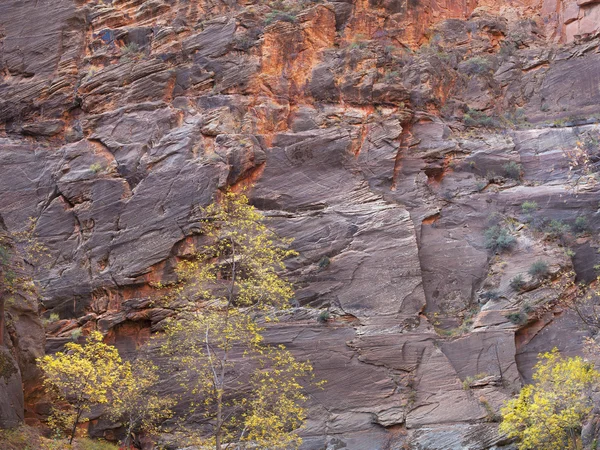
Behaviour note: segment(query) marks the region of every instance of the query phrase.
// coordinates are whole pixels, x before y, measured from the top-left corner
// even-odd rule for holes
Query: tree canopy
[[[591,396],[592,388],[598,384],[600,374],[591,363],[584,361],[581,357],[567,358],[562,357],[556,348],[550,352],[542,354],[534,369],[533,384],[524,386],[517,398],[509,401],[501,411],[504,420],[500,426],[500,431],[518,440],[519,449],[524,450],[533,449],[537,450],[578,449],[582,424],[593,408]]]

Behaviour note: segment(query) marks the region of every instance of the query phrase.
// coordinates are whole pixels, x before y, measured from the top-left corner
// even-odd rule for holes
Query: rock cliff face
[[[494,421],[499,407],[529,379],[537,353],[556,347],[570,354],[581,352],[581,339],[591,333],[565,304],[575,298],[574,282],[591,282],[599,260],[597,163],[600,153],[600,105],[599,3],[593,1],[379,0],[312,1],[192,0],[7,0],[0,3],[0,212],[10,232],[20,231],[34,218],[38,237],[49,249],[48,261],[36,268],[44,317],[59,313],[60,320],[48,326],[47,352],[60,348],[76,329],[100,329],[124,351],[133,351],[171,312],[153,307],[151,282],[173,278],[172,267],[198,232],[198,207],[210,204],[219,188],[252,186],[251,201],[267,215],[280,234],[291,237],[300,256],[289,262],[290,277],[296,282],[298,308],[268,330],[268,340],[288,345],[300,358],[309,358],[328,388],[311,394],[310,417],[303,433],[305,449],[489,449],[508,444]],[[516,240],[509,251],[493,253],[484,243],[494,226]],[[0,361],[0,400],[15,382]],[[549,263],[544,281],[526,273],[537,259]],[[333,317],[324,325],[316,321],[320,308],[327,308]],[[99,436],[110,432],[92,421],[91,431]],[[523,287],[515,287],[514,278],[523,274]]]

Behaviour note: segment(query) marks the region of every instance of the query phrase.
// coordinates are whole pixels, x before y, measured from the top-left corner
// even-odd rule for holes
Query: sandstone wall
[[[299,356],[313,360],[317,376],[328,381],[326,390],[311,392],[310,418],[303,433],[306,449],[345,448],[487,449],[508,444],[496,431],[495,413],[530,375],[537,353],[556,346],[572,354],[580,352],[583,337],[592,334],[563,303],[574,296],[571,281],[590,280],[598,260],[598,188],[593,178],[598,152],[598,39],[586,24],[596,5],[577,5],[577,20],[566,19],[567,3],[368,0],[290,3],[290,9],[255,1],[128,1],[14,0],[0,3],[0,211],[10,232],[21,230],[35,217],[36,232],[51,254],[36,271],[45,318],[56,312],[62,319],[47,326],[47,351],[53,352],[71,339],[73,330],[100,329],[125,352],[132,352],[171,312],[153,306],[151,282],[173,279],[172,268],[198,234],[198,207],[210,204],[219,188],[253,186],[250,197],[282,235],[292,237],[300,255],[288,264],[297,288],[297,308],[268,330],[268,340],[285,344]],[[539,206],[538,217],[574,225],[579,216],[585,216],[589,232],[570,238],[571,257],[559,241],[536,232],[520,206],[533,199]],[[484,246],[484,233],[494,212],[506,216],[517,244],[510,253],[494,255]],[[515,291],[509,282],[539,258],[550,262],[549,283],[526,278],[525,290]],[[110,437],[115,424],[91,422],[91,433]],[[522,167],[522,182],[509,178],[504,168],[509,161]],[[327,308],[333,316],[325,325],[316,321],[320,310]],[[577,158],[583,147],[593,156],[583,165]],[[43,410],[29,410],[32,421]]]

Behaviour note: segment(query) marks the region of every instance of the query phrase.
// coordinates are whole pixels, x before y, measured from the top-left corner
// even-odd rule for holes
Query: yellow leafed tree
[[[65,344],[65,352],[61,352],[38,359],[38,364],[45,376],[44,385],[49,392],[54,395],[58,403],[66,403],[69,408],[63,409],[55,407],[49,423],[58,429],[64,429],[69,431],[71,444],[79,424],[89,419],[85,415],[94,406],[107,404],[115,399],[114,395],[117,385],[121,380],[130,379],[131,375],[131,368],[129,363],[123,362],[116,348],[102,342],[103,338],[101,332],[94,331],[89,336],[85,344],[69,343]]]
[[[580,436],[583,423],[592,410],[591,390],[600,382],[600,373],[594,369],[593,364],[584,361],[581,357],[569,358],[562,357],[556,348],[551,352],[542,354],[534,369],[533,384],[524,386],[517,398],[509,401],[501,411],[503,419],[499,430],[512,438],[518,438],[519,449],[524,450],[533,449],[537,450],[576,449],[580,448]]]
[[[302,442],[296,432],[305,419],[303,380],[312,378],[312,366],[307,362],[298,362],[284,346],[276,347],[264,345],[261,326],[256,323],[257,316],[268,317],[273,308],[286,308],[293,295],[292,285],[280,275],[284,259],[296,253],[286,248],[291,241],[279,239],[265,224],[263,216],[250,205],[246,196],[227,192],[220,203],[211,205],[202,211],[202,230],[209,242],[191,258],[179,264],[177,272],[181,281],[175,291],[178,301],[185,300],[185,307],[167,327],[162,350],[182,378],[181,383],[196,399],[191,405],[192,414],[200,416],[205,427],[197,435],[197,443],[203,448],[211,447],[220,450],[235,442],[238,447],[246,445],[256,449],[286,449],[296,447]]]

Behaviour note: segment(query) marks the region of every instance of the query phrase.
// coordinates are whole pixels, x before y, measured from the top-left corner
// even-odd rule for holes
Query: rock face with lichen
[[[506,1],[468,0],[221,1],[217,0],[10,0],[0,3],[0,213],[10,233],[22,231],[34,218],[37,237],[49,250],[46,262],[35,267],[43,318],[58,313],[59,320],[46,324],[46,352],[55,352],[77,332],[99,329],[124,352],[132,353],[172,312],[154,306],[152,282],[173,280],[173,266],[198,238],[199,208],[212,202],[218,189],[250,187],[251,202],[263,212],[281,235],[292,237],[299,256],[288,262],[289,275],[296,285],[296,308],[267,330],[267,341],[286,344],[299,358],[309,358],[327,389],[311,392],[309,419],[302,433],[305,449],[492,449],[511,444],[496,431],[498,408],[529,379],[537,353],[557,347],[568,354],[581,353],[582,339],[595,333],[566,305],[577,296],[575,282],[592,283],[600,256],[597,171],[600,158],[600,55],[600,2],[553,0]],[[21,365],[29,421],[41,418],[33,366]],[[0,370],[0,399],[18,403],[14,388],[19,372]],[[89,431],[95,436],[112,437],[112,425],[92,420]],[[15,335],[43,344],[43,338],[15,325]],[[543,274],[529,274],[536,260],[547,264]],[[316,320],[324,308],[331,314],[324,324]],[[15,346],[13,360],[28,348]]]

